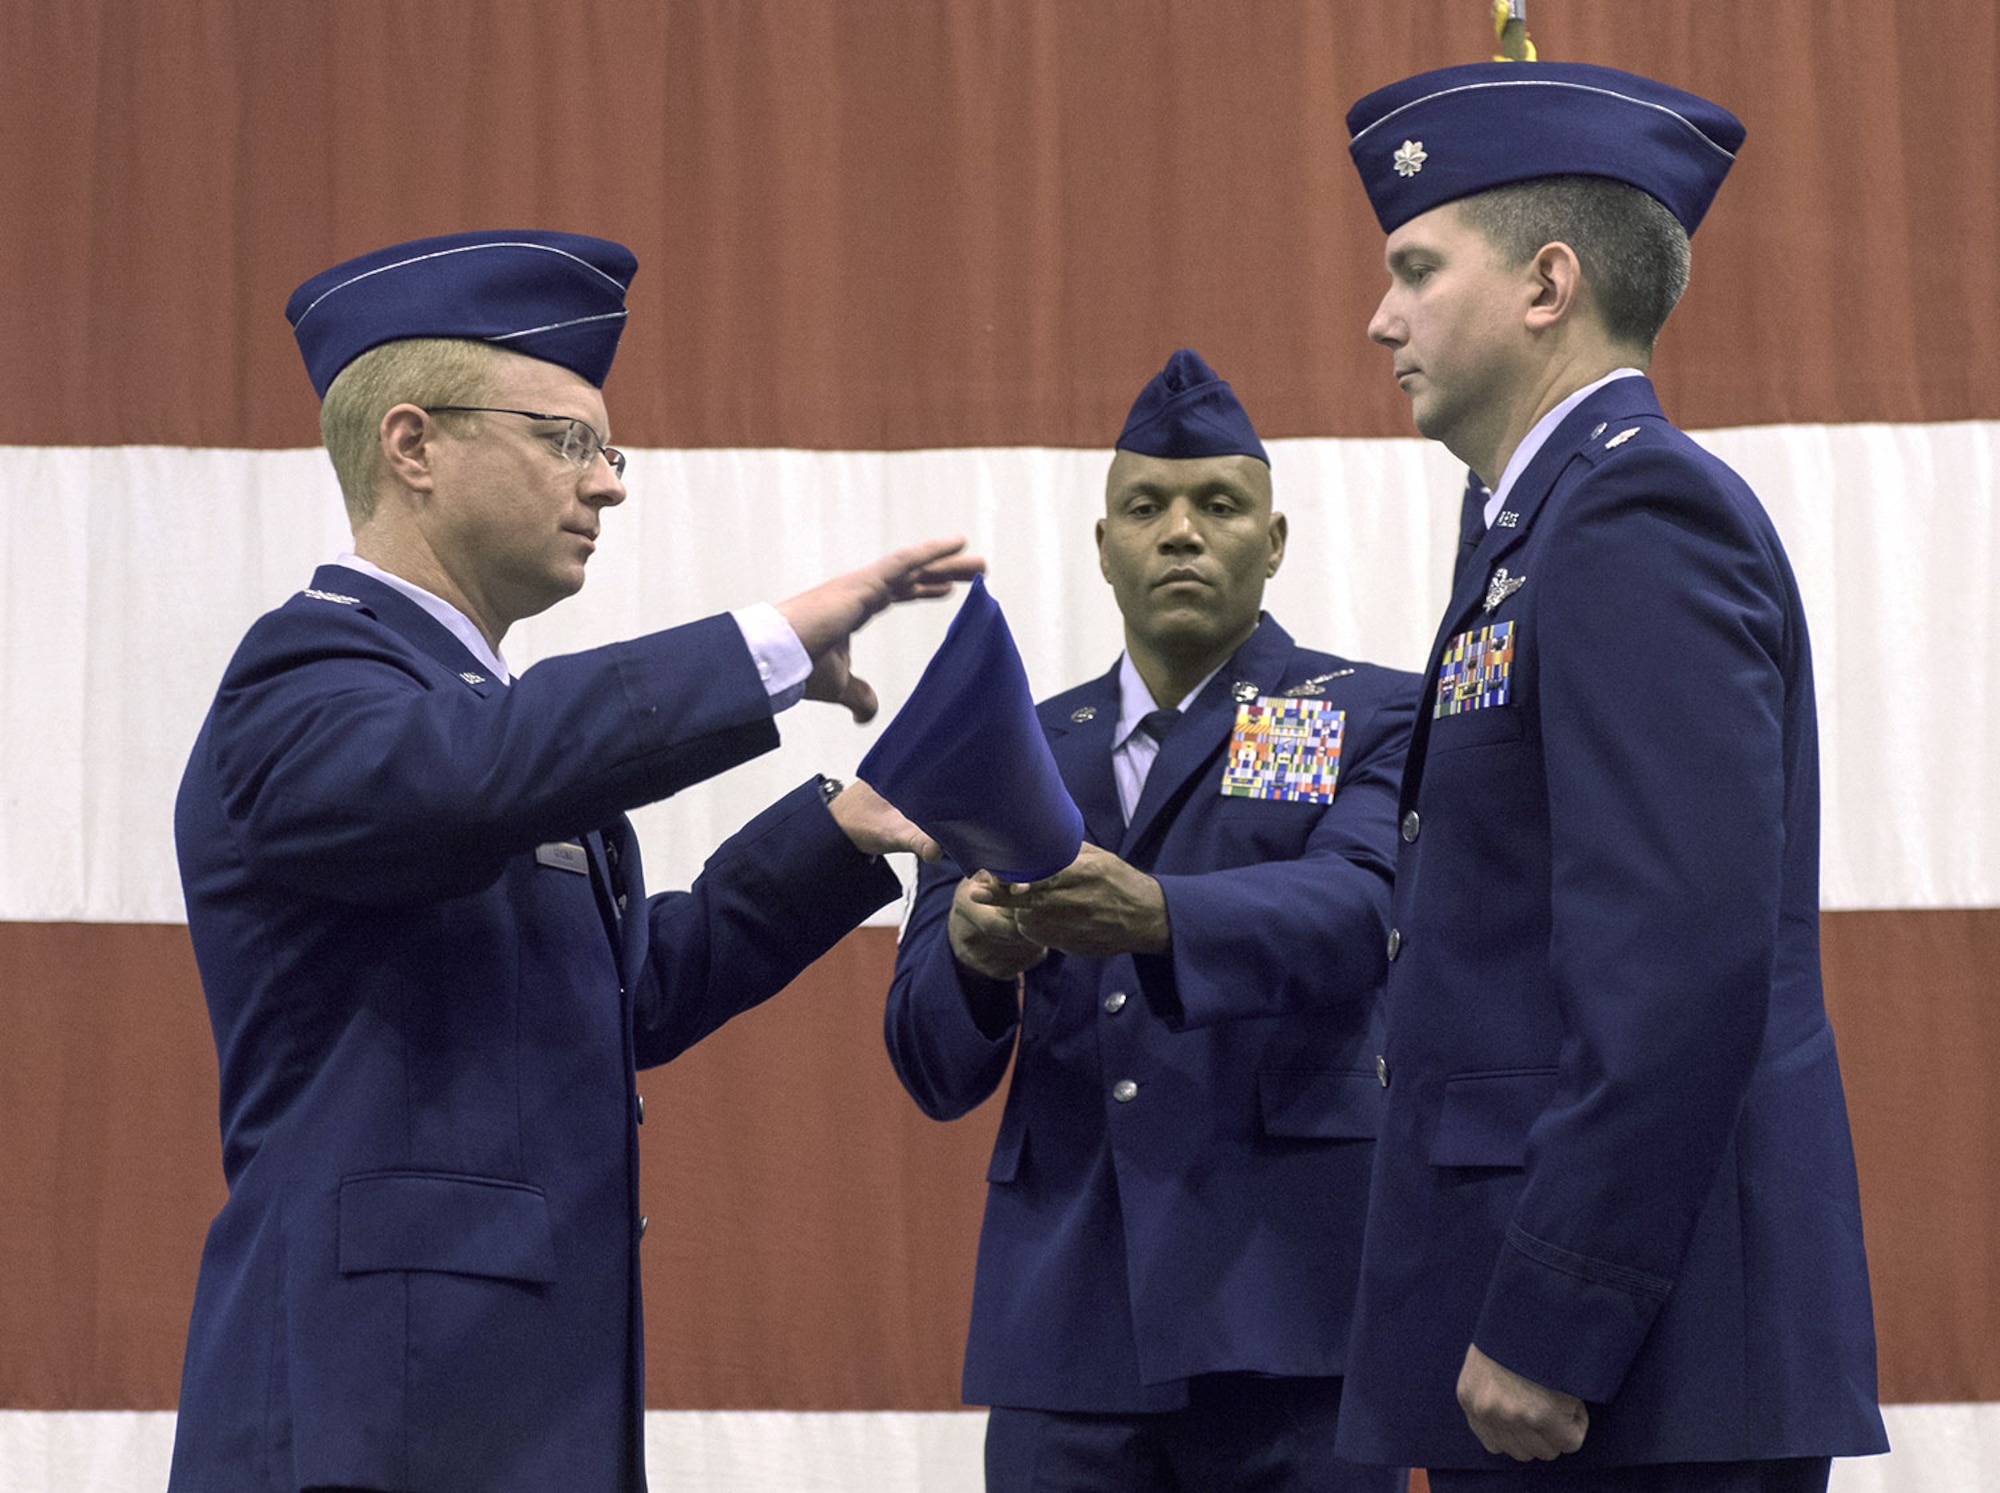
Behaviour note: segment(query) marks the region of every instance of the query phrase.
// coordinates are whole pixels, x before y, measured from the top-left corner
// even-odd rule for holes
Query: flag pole
[[[1536,61],[1537,57],[1535,46],[1528,33],[1525,14],[1525,0],[1492,0],[1493,23],[1498,45],[1494,61]]]

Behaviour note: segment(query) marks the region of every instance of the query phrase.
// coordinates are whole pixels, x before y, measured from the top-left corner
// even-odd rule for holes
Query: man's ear
[[[434,463],[437,429],[424,411],[413,404],[403,403],[392,407],[383,415],[378,431],[378,446],[385,470],[402,486],[419,491],[431,491],[435,484]]]
[[[1531,295],[1525,323],[1530,332],[1546,331],[1575,315],[1587,296],[1577,255],[1567,243],[1556,241],[1544,245],[1530,261],[1526,272],[1531,282]]]
[[[1105,520],[1100,519],[1095,522],[1094,534],[1101,575],[1108,582],[1110,578],[1104,552],[1104,540],[1106,528]]]
[[[1267,563],[1266,579],[1276,576],[1283,561],[1288,534],[1288,524],[1284,514],[1273,512],[1268,531],[1270,550]]]

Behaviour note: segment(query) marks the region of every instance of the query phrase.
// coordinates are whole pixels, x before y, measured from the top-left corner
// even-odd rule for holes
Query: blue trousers
[[[1404,1493],[1404,1471],[1358,1466],[1338,1460],[1332,1452],[1342,1381],[1338,1378],[1295,1378],[1218,1373],[1190,1379],[1190,1404],[1182,1410],[1144,1414],[1097,1414],[994,1408],[989,1419],[985,1456],[987,1493]]]

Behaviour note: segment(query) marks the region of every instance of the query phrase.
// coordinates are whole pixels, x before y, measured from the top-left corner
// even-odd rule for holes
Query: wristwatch
[[[843,791],[845,786],[843,780],[821,774],[818,785],[820,796],[823,803],[830,805],[833,799]]]

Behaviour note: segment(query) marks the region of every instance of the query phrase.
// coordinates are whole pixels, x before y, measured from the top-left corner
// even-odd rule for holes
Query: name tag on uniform
[[[1434,719],[1480,709],[1506,705],[1509,699],[1511,668],[1515,655],[1515,622],[1511,621],[1466,631],[1453,638],[1443,655],[1438,676]]]
[[[538,864],[556,869],[582,874],[589,874],[589,855],[582,844],[571,842],[552,842],[536,846],[535,857]]]
[[[1220,788],[1223,796],[1324,804],[1332,802],[1336,789],[1346,711],[1334,708],[1326,700],[1298,697],[1262,697],[1239,705]]]

